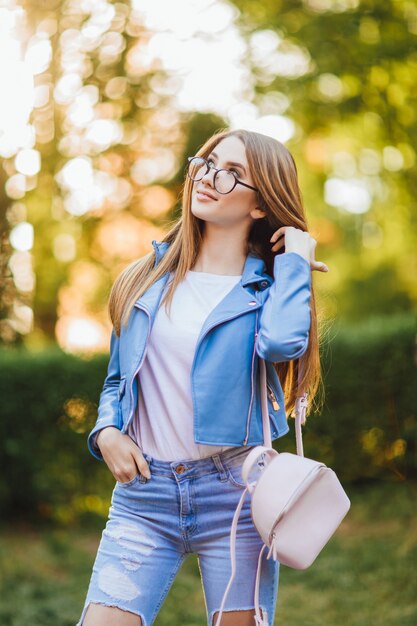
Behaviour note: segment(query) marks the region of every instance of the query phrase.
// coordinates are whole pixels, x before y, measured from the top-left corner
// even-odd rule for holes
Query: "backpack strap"
[[[220,626],[221,619],[227,597],[236,572],[236,560],[235,556],[236,550],[236,534],[238,521],[245,497],[248,491],[248,486],[243,491],[236,509],[231,527],[230,540],[230,548],[232,573],[225,591],[215,625],[213,626]],[[260,612],[259,603],[259,594],[260,574],[262,562],[262,555],[267,546],[264,544],[261,549],[259,554],[255,588],[255,622],[256,626],[268,626],[268,622],[263,619]]]
[[[236,572],[236,562],[235,557],[236,545],[236,533],[238,520],[243,504],[244,499],[249,489],[246,487],[243,492],[241,496],[234,515],[231,528],[230,539],[230,545],[231,565],[232,573],[225,591],[223,597],[222,601],[216,622],[214,626],[220,626],[220,623],[224,605]]]
[[[258,563],[255,586],[254,605],[255,603],[255,618],[254,616],[256,626],[269,626],[267,616],[262,617],[260,612],[259,601],[260,576],[261,572],[263,551],[268,547],[264,544],[259,552]]]
[[[235,557],[236,547],[236,537],[237,525],[244,499],[248,491],[252,492],[252,484],[247,482],[249,470],[262,452],[271,457],[278,454],[272,447],[269,426],[269,420],[267,400],[266,371],[265,360],[259,357],[260,365],[260,376],[261,400],[264,440],[264,447],[259,446],[249,453],[250,461],[246,459],[243,477],[248,486],[244,489],[236,509],[233,519],[230,536],[230,548],[232,572],[224,594],[216,622],[214,626],[220,626],[224,605],[236,572],[236,561]],[[304,456],[303,450],[301,425],[306,422],[307,392],[300,393],[300,387],[302,372],[299,366],[298,379],[298,394],[295,405],[295,424],[297,455]],[[267,616],[262,617],[260,612],[259,599],[260,576],[262,563],[262,556],[268,545],[264,544],[259,553],[254,595],[255,613],[255,626],[269,626]],[[268,551],[267,560],[272,556],[276,561],[276,555],[273,541]],[[255,342],[258,335],[258,328],[255,330]]]

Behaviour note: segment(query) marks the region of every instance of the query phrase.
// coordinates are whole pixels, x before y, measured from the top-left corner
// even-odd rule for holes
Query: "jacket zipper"
[[[220,322],[217,322],[208,327],[208,328],[204,334],[199,340],[196,345],[193,361],[191,369],[191,383],[192,383],[192,377],[198,349],[202,341],[211,329],[225,322],[236,318],[245,313],[245,311],[236,314],[227,318],[222,319]],[[245,444],[248,438],[248,427],[253,397],[253,371],[254,355],[253,351],[252,364],[251,389],[251,399],[248,412],[247,421],[247,432],[246,436],[242,445],[246,445]],[[192,396],[194,402],[194,396],[192,386],[191,384]],[[256,310],[258,316],[259,306]],[[254,344],[254,352],[255,350],[255,342]]]
[[[274,410],[278,410],[279,409],[279,405],[277,401],[276,397],[269,383],[267,383],[267,388],[269,391],[269,393],[268,394],[271,400]]]
[[[122,430],[123,433],[126,433],[128,429],[134,413],[133,400],[133,381],[137,375],[141,367],[147,351],[148,342],[151,324],[151,318],[150,313],[144,304],[137,304],[133,305],[141,309],[148,315],[149,322],[148,331],[144,351],[141,359],[133,375],[130,386],[130,393],[132,409],[126,424]],[[251,398],[247,418],[246,435],[242,445],[246,445],[248,438],[248,433],[250,416],[253,400],[253,374],[255,350],[255,341],[252,356],[251,381]],[[241,312],[237,314],[221,320],[221,322],[217,322],[213,324],[206,330],[205,334],[201,337],[195,350],[194,358],[191,370],[191,379],[193,371],[198,348],[201,342],[211,329],[220,324],[240,316],[246,312]],[[255,334],[255,340],[256,342],[257,333]],[[258,317],[258,308],[256,311]]]
[[[253,375],[254,366],[256,347],[256,341],[258,334],[257,330],[258,310],[256,312],[255,330],[256,329],[253,345],[252,361],[251,366],[251,397],[249,407],[246,424],[246,435],[241,445],[246,445],[248,440],[249,434],[250,415],[252,407],[254,394]]]
[[[142,357],[135,371],[131,380],[130,387],[130,395],[132,408],[128,419],[125,425],[122,430],[123,433],[126,433],[129,427],[131,421],[133,417],[135,409],[133,406],[133,382],[143,363],[147,350],[150,331],[151,325],[151,318],[149,310],[142,304],[135,304],[136,307],[143,310],[147,314],[148,318],[148,331],[146,340],[145,347]]]

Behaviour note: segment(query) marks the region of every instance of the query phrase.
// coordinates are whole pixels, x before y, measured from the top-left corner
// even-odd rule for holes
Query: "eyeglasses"
[[[223,169],[217,169],[204,158],[202,157],[188,157],[187,176],[194,181],[200,181],[209,171],[211,169],[215,170],[213,184],[217,192],[221,194],[229,194],[238,183],[255,191],[259,190],[239,180],[236,175],[231,170]]]

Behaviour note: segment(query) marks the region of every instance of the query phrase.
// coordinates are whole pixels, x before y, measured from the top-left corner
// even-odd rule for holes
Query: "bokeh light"
[[[364,213],[368,211],[370,207],[372,198],[365,181],[358,179],[343,179],[332,177],[325,181],[325,199],[328,204],[344,210],[351,213]]]
[[[33,246],[34,236],[34,230],[33,225],[28,222],[21,222],[12,229],[10,233],[10,242],[13,247],[17,250],[24,251],[30,250]]]
[[[14,252],[11,256],[8,264],[12,273],[14,282],[17,288],[21,292],[31,292],[34,290],[36,282],[35,276],[32,265],[32,255],[26,251],[20,251],[18,252]]]
[[[82,352],[95,351],[98,349],[104,350],[108,342],[108,332],[96,319],[87,317],[81,318],[62,316],[58,321],[56,327],[56,333],[57,339],[62,348],[72,352]]]
[[[411,209],[404,182],[417,161],[414,142],[404,132],[383,136],[386,125],[384,110],[374,105],[381,97],[409,129],[415,124],[415,108],[411,100],[415,61],[412,55],[401,64],[368,63],[363,76],[346,66],[341,69],[322,60],[323,50],[307,30],[305,42],[299,35],[302,14],[312,21],[323,14],[328,19],[358,9],[359,0],[305,0],[291,23],[286,13],[278,24],[267,6],[258,9],[256,29],[241,27],[245,8],[222,0],[184,0],[180,5],[162,0],[133,0],[129,5],[98,0],[69,0],[64,9],[38,9],[11,0],[0,8],[0,52],[7,63],[1,64],[0,149],[5,175],[6,214],[11,253],[7,261],[15,290],[15,305],[30,306],[50,335],[50,319],[66,319],[65,329],[56,334],[63,347],[78,346],[70,320],[98,322],[87,343],[90,350],[93,336],[106,352],[100,328],[109,333],[110,324],[103,304],[115,275],[128,263],[149,251],[150,240],[162,238],[179,198],[184,146],[197,140],[197,126],[187,138],[187,120],[194,116],[265,134],[291,146],[308,189],[307,206],[314,201],[315,221],[321,224],[322,241],[339,252],[338,263],[347,262],[340,249],[344,224],[351,226],[375,267],[382,258],[389,218],[383,213],[390,198],[397,203],[395,224],[389,224],[391,236],[400,241],[399,232]],[[360,16],[357,39],[365,48],[381,42],[382,30],[373,15]],[[417,32],[409,3],[402,7],[409,33]],[[82,289],[70,270],[74,267],[89,277],[89,289]],[[37,309],[31,301],[37,281],[43,305]],[[19,324],[14,307],[14,329],[29,327],[29,312]],[[103,269],[99,272],[84,263],[90,260]],[[258,21],[262,11],[267,19]]]

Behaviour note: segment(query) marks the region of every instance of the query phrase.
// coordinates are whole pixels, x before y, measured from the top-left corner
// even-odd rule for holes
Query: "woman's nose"
[[[214,179],[215,171],[213,168],[209,166],[209,168],[207,172],[205,174],[202,179],[204,181],[209,181],[212,187],[213,185],[214,187]]]

